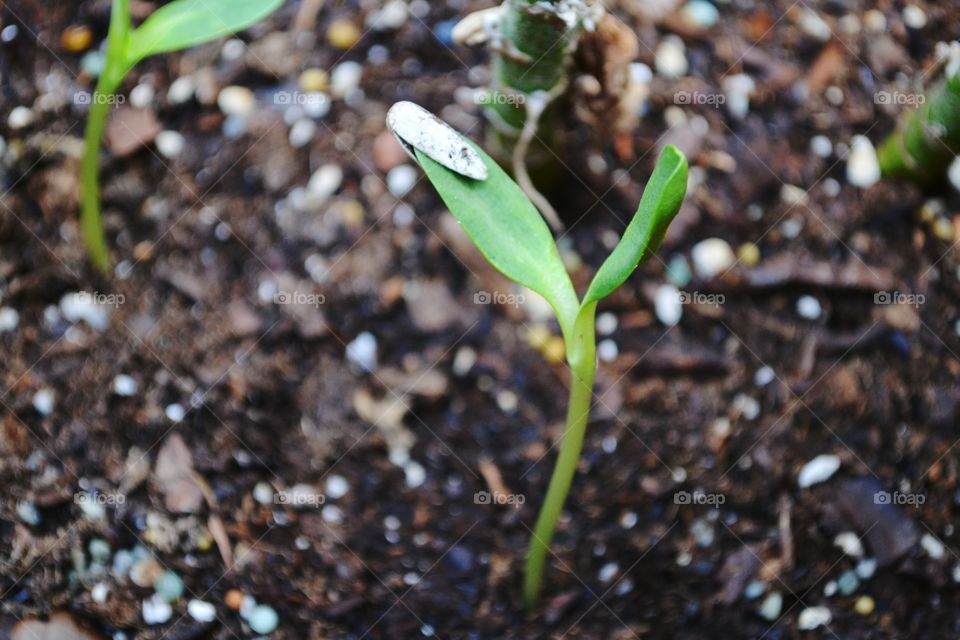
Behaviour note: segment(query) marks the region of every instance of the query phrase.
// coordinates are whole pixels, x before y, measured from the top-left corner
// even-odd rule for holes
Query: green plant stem
[[[567,497],[579,460],[592,402],[592,393],[596,364],[596,355],[594,321],[596,302],[583,307],[578,315],[571,335],[565,336],[567,345],[571,378],[566,421],[560,445],[558,458],[529,545],[526,563],[523,591],[525,605],[529,608],[536,604],[541,590],[546,559],[559,516]]]
[[[103,227],[100,205],[99,172],[99,159],[101,142],[113,96],[127,73],[124,54],[125,45],[130,28],[128,0],[115,0],[112,9],[104,67],[92,96],[85,132],[84,153],[81,162],[81,230],[90,260],[99,271],[106,273],[109,268],[109,252]]]

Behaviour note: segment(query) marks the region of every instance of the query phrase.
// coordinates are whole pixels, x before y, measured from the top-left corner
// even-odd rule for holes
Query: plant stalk
[[[113,97],[127,72],[124,53],[130,26],[128,0],[115,0],[112,9],[104,67],[92,96],[85,132],[84,153],[81,162],[81,230],[90,260],[101,273],[107,273],[109,268],[109,252],[103,226],[100,204],[99,171],[99,159],[101,142]]]
[[[575,322],[573,333],[567,340],[571,379],[565,427],[561,440],[558,458],[529,545],[524,579],[523,594],[526,607],[531,608],[537,603],[541,589],[547,553],[561,512],[578,465],[592,402],[592,392],[596,366],[596,354],[594,321],[596,302],[582,308]]]

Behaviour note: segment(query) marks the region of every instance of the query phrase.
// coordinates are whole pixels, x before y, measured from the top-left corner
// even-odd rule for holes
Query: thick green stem
[[[596,303],[592,303],[580,311],[571,334],[565,336],[568,349],[568,360],[571,371],[571,382],[565,427],[561,440],[558,458],[529,544],[523,590],[525,605],[529,608],[536,604],[541,590],[546,559],[555,529],[577,468],[592,402],[592,391],[596,365],[596,356],[594,322]]]
[[[91,261],[100,272],[107,273],[109,266],[109,253],[103,226],[100,207],[99,166],[100,145],[114,95],[126,74],[125,45],[130,28],[128,0],[115,0],[112,9],[104,67],[90,101],[90,109],[86,125],[84,153],[81,162],[81,230]]]
[[[906,178],[922,184],[942,178],[951,161],[960,150],[960,73],[955,73],[945,84],[929,94],[920,108],[903,115],[898,127],[879,147],[878,156],[883,174],[889,177]],[[890,95],[904,95],[895,93]]]

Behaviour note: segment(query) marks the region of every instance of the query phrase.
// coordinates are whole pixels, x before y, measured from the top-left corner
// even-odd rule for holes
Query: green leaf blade
[[[177,0],[161,7],[147,18],[141,25],[130,34],[126,60],[130,66],[151,55],[184,49],[241,31],[256,23],[271,14],[283,4],[284,0]]]
[[[686,192],[688,167],[686,157],[673,145],[668,145],[660,155],[653,173],[644,190],[638,209],[618,244],[598,270],[584,298],[583,306],[597,302],[606,297],[623,284],[641,262],[649,257],[659,248],[668,227],[679,210]]]
[[[461,175],[435,161],[418,149],[414,151],[427,176],[448,208],[483,255],[503,275],[543,296],[551,305],[565,331],[572,326],[578,307],[577,296],[558,252],[552,235],[542,217],[521,189],[496,162],[474,144],[470,143],[480,156],[489,171],[486,180],[475,180]]]

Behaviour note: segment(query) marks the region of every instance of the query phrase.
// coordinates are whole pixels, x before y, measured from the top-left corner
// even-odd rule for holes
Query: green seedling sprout
[[[685,195],[687,180],[687,160],[677,148],[669,144],[662,152],[642,196],[639,207],[620,240],[595,275],[583,298],[579,299],[558,252],[551,230],[521,188],[480,148],[418,106],[407,102],[395,104],[387,115],[388,126],[419,163],[453,215],[486,259],[506,277],[544,297],[555,312],[566,347],[566,355],[571,375],[566,421],[557,461],[529,544],[523,588],[524,602],[529,608],[536,604],[541,590],[546,556],[579,459],[589,415],[596,364],[595,316],[598,303],[621,286],[641,262],[650,257],[658,248]],[[412,130],[421,132],[415,141],[403,134]]]
[[[91,100],[85,135],[85,149],[81,164],[81,224],[83,236],[91,261],[102,272],[106,272],[109,265],[109,254],[101,217],[99,183],[99,159],[100,145],[113,96],[126,76],[137,63],[152,55],[180,50],[208,42],[244,29],[261,20],[281,6],[284,0],[175,0],[155,11],[137,29],[132,26],[128,0],[113,0],[104,65]]]
[[[960,151],[960,45],[955,44],[945,68],[945,82],[925,96],[920,107],[903,115],[895,132],[888,136],[877,150],[882,174],[887,177],[904,178],[922,185],[930,183],[942,178],[951,162]]]

